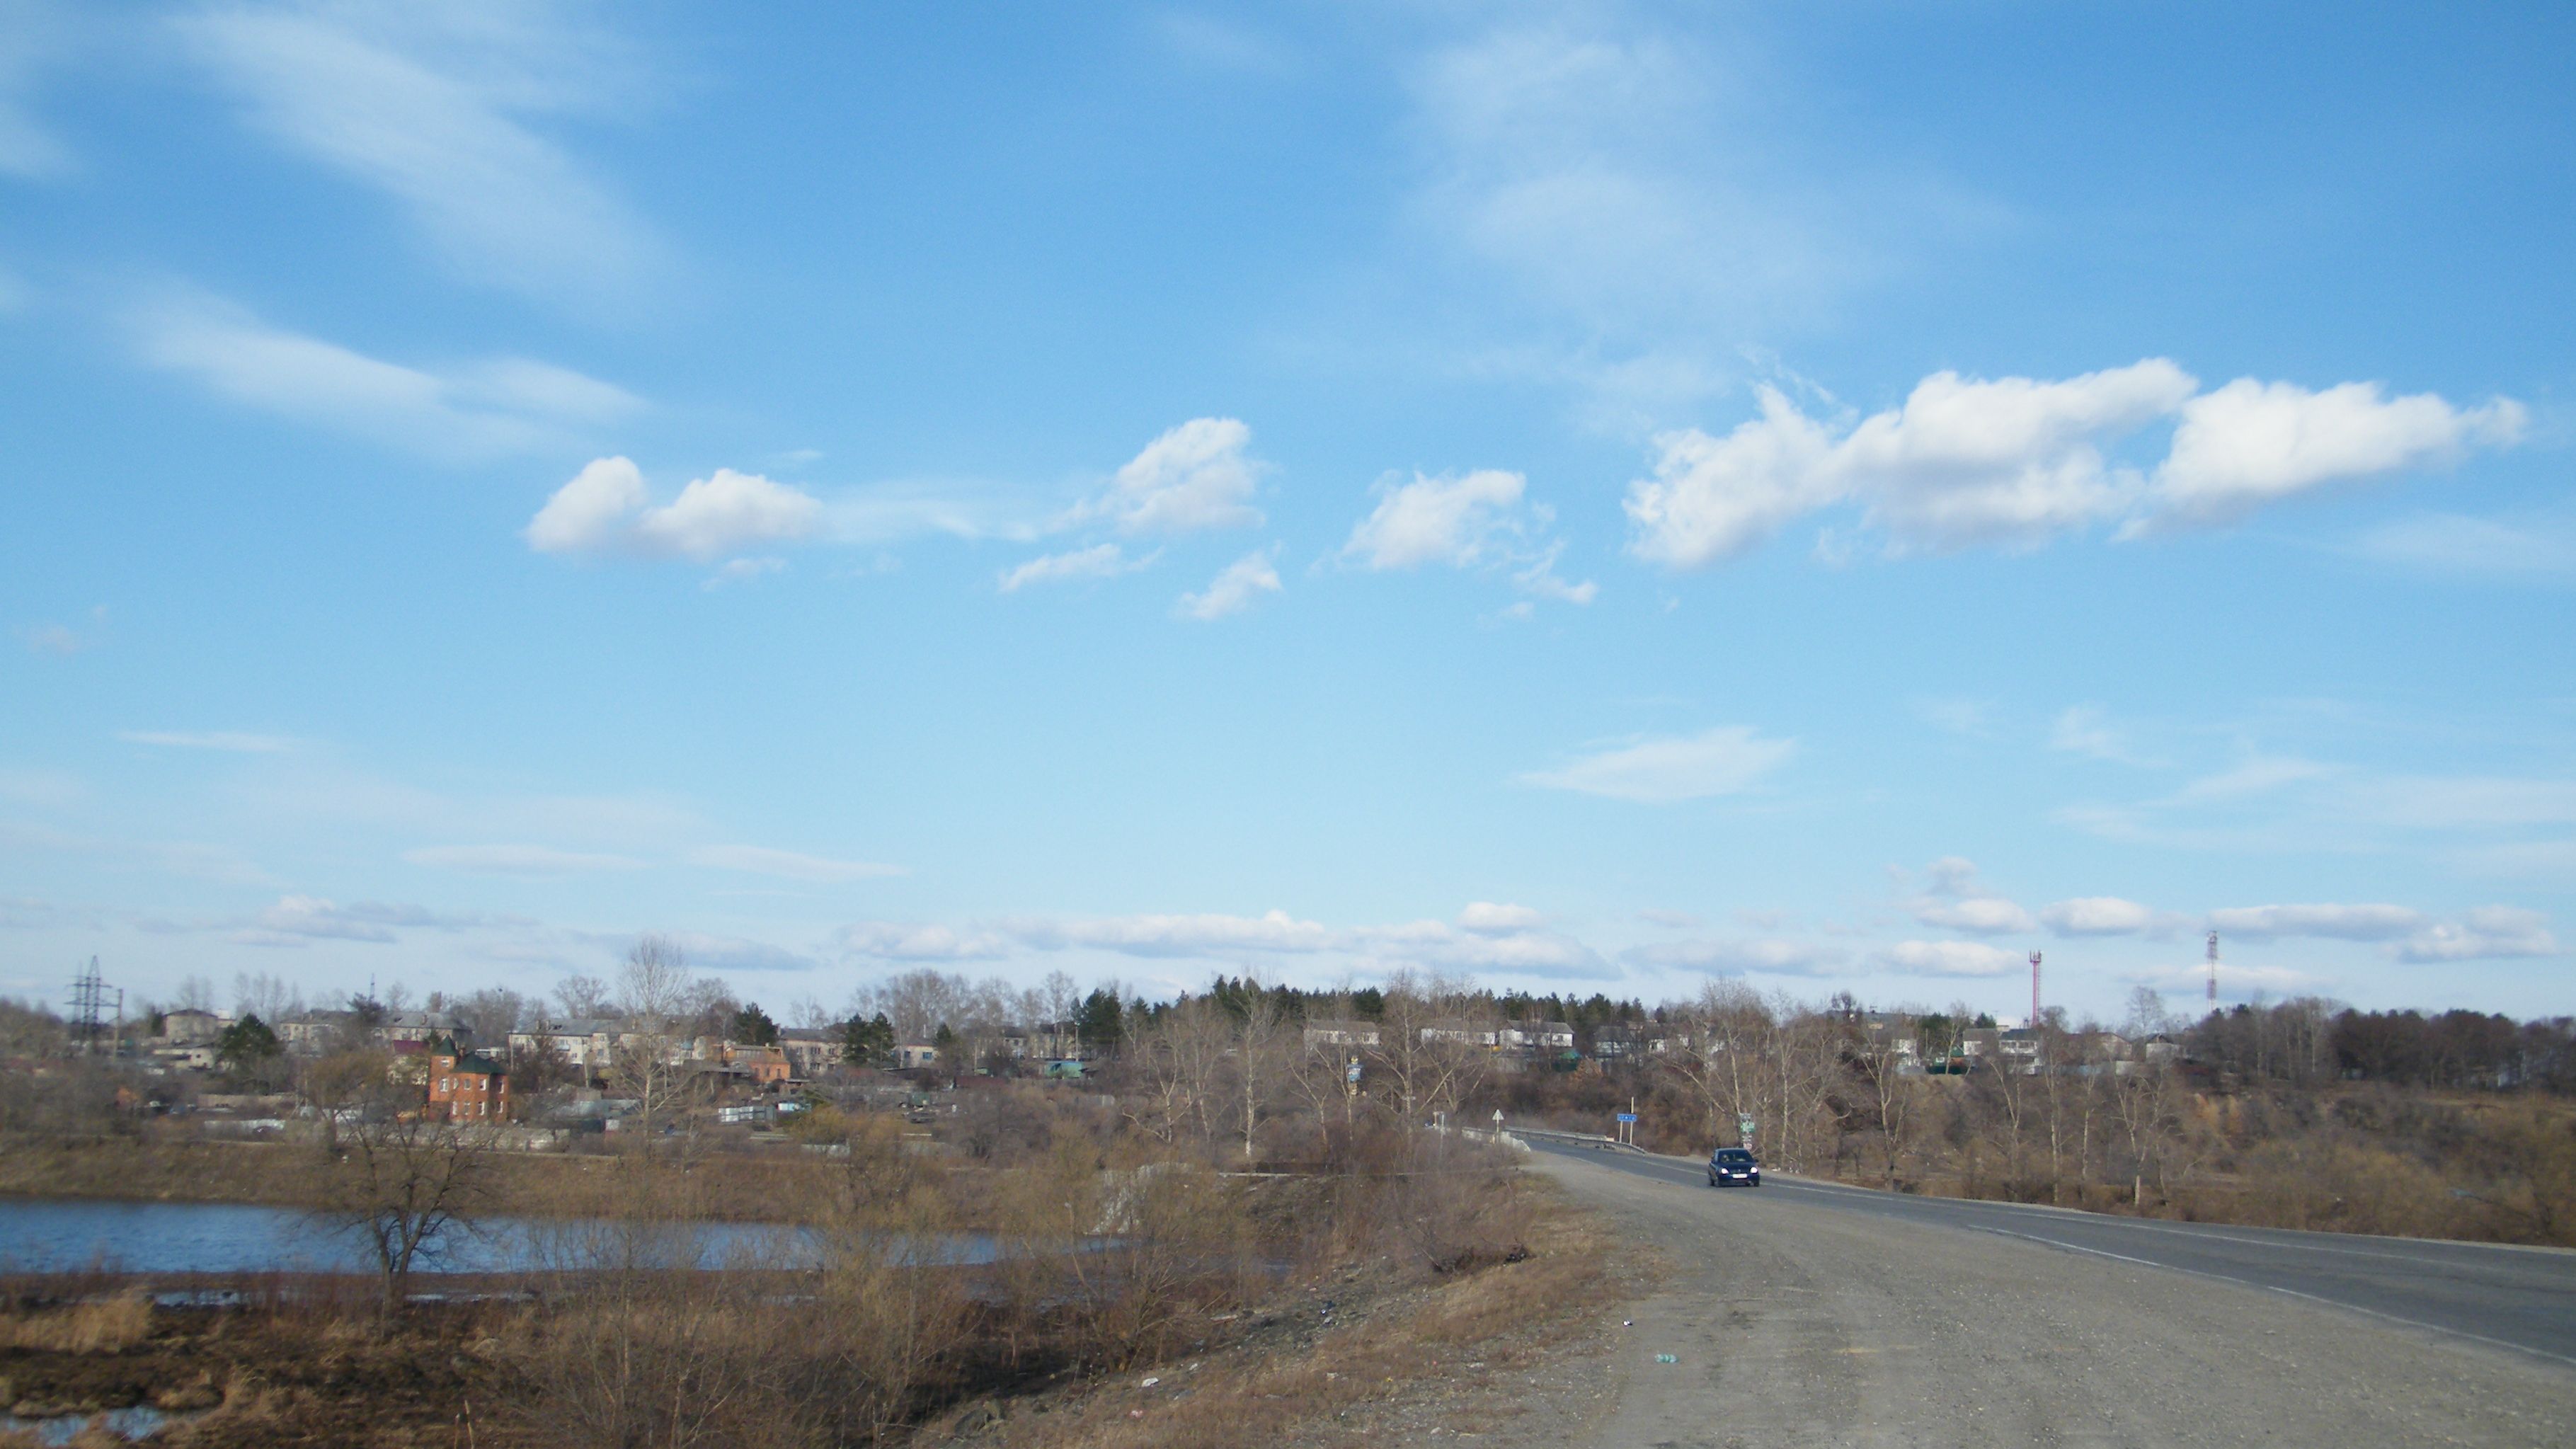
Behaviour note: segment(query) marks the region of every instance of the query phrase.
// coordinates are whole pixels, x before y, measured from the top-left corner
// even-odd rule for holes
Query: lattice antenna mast
[[[2041,975],[2042,953],[2034,950],[2029,956],[2031,971],[2031,1000],[2030,1025],[2035,1029],[2041,1022]]]
[[[2218,998],[2218,970],[2220,957],[2219,936],[2215,930],[2207,934],[2206,945],[2207,977],[2207,1002],[2211,1010],[2215,1010]]]

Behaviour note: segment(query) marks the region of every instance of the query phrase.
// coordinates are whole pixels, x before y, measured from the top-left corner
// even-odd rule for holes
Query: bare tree
[[[192,975],[181,980],[174,998],[175,1009],[210,1012],[214,1009],[215,995],[212,983],[203,976]]]
[[[1277,999],[1247,977],[1243,1018],[1237,1030],[1235,1104],[1239,1111],[1243,1153],[1247,1163],[1256,1157],[1256,1129],[1264,1111],[1269,1107],[1287,1056],[1294,1045],[1289,1039],[1296,1028],[1286,1020]]]
[[[645,1151],[651,1151],[658,1121],[667,1114],[680,1083],[682,1033],[695,1003],[683,951],[668,937],[647,935],[635,942],[621,971],[616,999],[619,1027],[610,1075],[622,1094],[636,1100]]]
[[[305,1004],[300,990],[279,977],[263,973],[237,973],[235,985],[236,1017],[256,1015],[270,1024],[280,1023],[305,1010]]]
[[[490,1197],[492,1129],[432,1121],[412,1104],[379,1091],[338,1134],[337,1155],[325,1175],[320,1215],[362,1240],[378,1268],[381,1283],[380,1318],[389,1323],[405,1301],[409,1277],[418,1266],[443,1254],[453,1231],[467,1229]]]
[[[614,1008],[614,999],[607,983],[598,977],[578,974],[564,977],[557,985],[555,992],[557,1004],[563,1018],[572,1020],[593,1019],[609,1016]]]

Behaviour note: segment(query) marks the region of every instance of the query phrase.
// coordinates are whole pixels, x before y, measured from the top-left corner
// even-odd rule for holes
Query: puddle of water
[[[0,1430],[33,1434],[40,1445],[65,1446],[94,1421],[129,1442],[146,1440],[170,1424],[196,1416],[170,1413],[148,1406],[140,1405],[95,1413],[78,1413],[37,1418],[23,1418],[0,1411]]]

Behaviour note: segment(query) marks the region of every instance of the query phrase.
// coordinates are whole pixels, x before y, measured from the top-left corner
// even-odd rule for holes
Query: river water
[[[369,1273],[377,1268],[362,1239],[295,1209],[245,1204],[0,1198],[0,1272],[69,1272],[95,1268],[113,1272],[234,1274],[270,1272]],[[821,1245],[803,1229],[771,1225],[700,1224],[638,1235],[617,1225],[590,1220],[484,1219],[471,1232],[453,1230],[414,1266],[417,1272],[482,1273],[609,1267],[711,1268],[738,1265],[800,1267],[817,1261]],[[939,1239],[919,1255],[924,1262],[957,1265],[992,1263],[998,1250],[990,1239],[963,1235]]]

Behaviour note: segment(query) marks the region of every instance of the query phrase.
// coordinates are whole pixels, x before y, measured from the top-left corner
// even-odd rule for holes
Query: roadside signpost
[[[1635,1125],[1638,1119],[1637,1114],[1632,1111],[1617,1114],[1617,1122],[1619,1126],[1618,1140],[1633,1146],[1635,1135]]]
[[[1737,1121],[1741,1145],[1748,1151],[1753,1150],[1755,1142],[1756,1124],[1755,1118],[1749,1114],[1739,1114]]]

